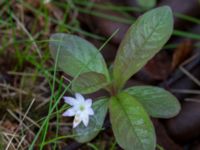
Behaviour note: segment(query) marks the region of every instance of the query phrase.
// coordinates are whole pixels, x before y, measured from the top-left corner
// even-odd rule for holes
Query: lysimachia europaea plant
[[[125,89],[123,88],[128,79],[142,68],[163,46],[167,42],[171,35],[173,30],[173,17],[171,9],[167,6],[163,6],[149,11],[139,17],[136,21],[128,30],[119,47],[112,69],[108,70],[104,59],[96,47],[87,41],[77,36],[69,34],[58,33],[51,36],[50,45],[51,53],[57,65],[65,72],[74,78],[72,81],[72,90],[76,93],[87,94],[95,92],[101,89],[105,89],[110,93],[110,97],[99,98],[99,100],[95,101],[92,106],[94,113],[90,118],[89,124],[85,127],[83,123],[82,123],[72,130],[78,142],[87,142],[93,139],[99,133],[102,128],[103,123],[108,110],[114,135],[118,144],[125,150],[155,150],[156,142],[155,130],[149,116],[157,118],[168,118],[176,116],[180,110],[180,104],[174,96],[162,88],[150,86],[135,86]]]

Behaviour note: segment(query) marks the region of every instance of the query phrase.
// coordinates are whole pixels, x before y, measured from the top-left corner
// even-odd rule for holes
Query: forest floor
[[[122,148],[117,145],[110,126],[109,119],[107,119],[102,132],[92,141],[86,144],[80,144],[73,140],[71,118],[62,117],[62,112],[69,107],[63,103],[62,95],[70,95],[70,89],[63,93],[68,88],[69,80],[67,75],[61,71],[54,69],[54,62],[50,55],[49,46],[49,37],[54,33],[70,33],[78,35],[90,41],[99,48],[118,28],[119,31],[106,45],[101,51],[108,64],[112,64],[119,44],[128,28],[144,11],[134,1],[128,0],[64,0],[54,1],[47,3],[37,0],[1,0],[0,3],[0,149],[11,150],[41,149],[48,150],[85,150],[117,150]],[[158,144],[166,150],[180,150],[184,149],[193,150],[200,150],[200,68],[200,2],[196,0],[167,0],[159,0],[155,7],[165,5],[169,5],[172,9],[174,13],[174,31],[172,37],[159,54],[158,54],[139,72],[131,78],[129,84],[139,84],[156,85],[164,88],[175,94],[182,104],[182,109],[179,115],[175,118],[163,120],[156,119],[152,119],[156,130]],[[91,96],[94,97],[101,94],[101,92]]]

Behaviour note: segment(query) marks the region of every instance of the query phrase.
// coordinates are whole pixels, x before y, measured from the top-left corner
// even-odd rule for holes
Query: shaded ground
[[[0,91],[0,114],[1,118],[0,125],[1,136],[0,141],[0,148],[5,149],[27,149],[35,138],[40,128],[44,125],[44,129],[39,136],[35,145],[35,150],[42,142],[45,146],[44,149],[61,149],[65,150],[88,149],[120,149],[115,142],[108,118],[106,119],[104,127],[106,130],[102,132],[97,138],[90,143],[86,144],[80,144],[71,139],[71,119],[61,117],[61,114],[66,108],[61,100],[52,112],[49,111],[49,106],[56,104],[58,98],[68,84],[68,76],[60,71],[56,72],[56,77],[55,90],[52,84],[54,79],[53,62],[50,57],[48,45],[48,40],[51,33],[62,32],[68,32],[76,34],[89,40],[99,48],[104,42],[116,29],[120,29],[118,33],[104,48],[102,52],[108,64],[112,64],[118,45],[127,29],[134,21],[143,12],[135,1],[127,0],[101,0],[85,1],[79,0],[61,1],[57,1],[46,4],[33,0],[28,0],[10,1],[4,0],[0,2]],[[200,18],[200,3],[196,0],[159,0],[156,6],[169,5],[173,9],[175,18],[175,29],[172,37],[160,53],[155,57],[138,73],[130,80],[129,84],[145,84],[161,86],[174,93],[180,101],[182,105],[182,111],[177,117],[167,120],[163,120],[153,119],[157,134],[158,144],[167,150],[180,150],[184,149],[195,150],[200,150],[200,90],[200,71],[199,67],[200,63]],[[94,98],[105,93],[99,92],[91,96]],[[49,113],[50,119],[44,123],[44,120]]]

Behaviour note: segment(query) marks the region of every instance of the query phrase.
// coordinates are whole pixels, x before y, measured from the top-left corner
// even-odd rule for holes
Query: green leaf
[[[179,112],[181,108],[179,101],[176,99],[177,98],[167,91],[161,88],[150,86],[135,86],[124,90],[128,93],[137,99],[143,106],[149,114],[150,115],[153,117],[160,118],[170,118],[176,116]]]
[[[110,117],[113,130],[115,137],[119,145],[126,150],[155,150],[156,144],[156,140],[154,128],[150,119],[148,115],[141,104],[133,97],[129,95],[126,93],[121,93],[116,97],[112,97],[109,104],[110,113]]]
[[[130,77],[142,68],[163,46],[168,40],[172,33],[173,29],[173,18],[171,9],[167,6],[163,6],[149,11],[143,15],[130,27],[125,36],[119,47],[116,58],[114,64],[113,71],[113,75],[115,82],[115,87],[120,89]]]
[[[139,5],[141,7],[145,9],[148,9],[154,7],[156,4],[156,0],[137,0],[137,2]]]
[[[106,98],[99,100],[93,103],[92,107],[94,111],[94,115],[90,117],[89,123],[87,127],[85,127],[82,123],[77,127],[73,129],[73,134],[76,135],[75,138],[75,140],[81,143],[84,143],[90,141],[98,135],[98,134],[102,129],[103,124],[105,117],[107,113],[108,107],[108,99]]]
[[[56,33],[51,36],[50,41],[49,47],[50,47],[51,54],[55,61],[57,60],[57,63],[60,68],[65,72],[73,77],[77,75],[79,73],[88,72],[92,71],[103,74],[108,78],[109,78],[108,72],[104,59],[100,53],[92,44],[85,40],[75,35],[60,33]]]
[[[86,94],[90,93],[95,92],[100,89],[106,86],[109,83],[106,81],[106,77],[102,74],[94,72],[85,72],[87,73],[83,73],[79,75],[77,79],[76,78],[74,82],[72,82],[72,90],[76,92],[83,93],[81,94]]]

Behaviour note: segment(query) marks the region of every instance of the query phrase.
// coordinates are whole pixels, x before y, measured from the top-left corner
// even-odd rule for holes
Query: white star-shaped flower
[[[92,103],[92,99],[85,99],[81,94],[77,93],[75,94],[75,98],[71,97],[66,97],[68,96],[64,97],[65,104],[66,103],[72,106],[71,108],[70,108],[61,115],[66,116],[75,116],[73,123],[73,128],[77,127],[81,122],[81,120],[86,127],[87,127],[87,126],[89,122],[89,117],[90,115],[94,115],[94,112],[92,108],[91,109]]]

